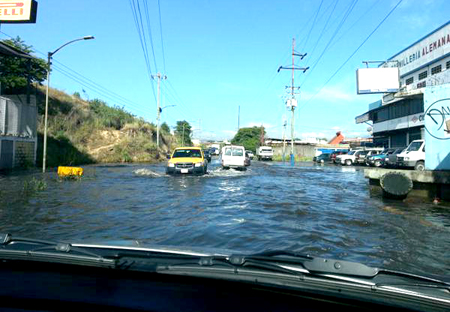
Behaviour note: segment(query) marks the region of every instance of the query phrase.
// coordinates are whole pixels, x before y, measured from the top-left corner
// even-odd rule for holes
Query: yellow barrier
[[[58,176],[61,177],[81,177],[83,174],[83,168],[77,167],[73,167],[59,166],[58,169]]]

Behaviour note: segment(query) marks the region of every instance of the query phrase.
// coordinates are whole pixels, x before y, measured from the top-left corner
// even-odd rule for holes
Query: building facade
[[[387,60],[381,67],[399,67],[400,92],[385,94],[380,101],[369,104],[369,110],[365,113],[356,117],[356,123],[364,123],[372,121],[373,141],[376,146],[399,147],[407,146],[411,141],[425,138],[425,133],[423,116],[424,112],[424,92],[427,87],[450,84],[450,21]]]
[[[2,89],[0,85],[0,170],[8,170],[13,168],[34,166],[36,162],[37,142],[37,114],[36,97],[30,94],[30,87],[28,82],[27,90],[27,94],[19,95],[1,94]],[[0,56],[5,57],[21,58],[31,60],[31,56],[14,48],[0,41]]]

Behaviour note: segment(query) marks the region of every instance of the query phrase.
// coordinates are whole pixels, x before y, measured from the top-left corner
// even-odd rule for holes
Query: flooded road
[[[368,189],[368,182],[364,177],[362,167],[321,166],[308,163],[291,167],[282,163],[253,161],[248,171],[242,172],[221,170],[216,158],[208,167],[210,174],[201,177],[189,176],[172,177],[164,175],[164,164],[102,165],[85,167],[85,177],[80,181],[58,181],[55,171],[44,176],[45,185],[39,188],[36,182],[44,179],[41,173],[16,173],[0,177],[0,232],[35,238],[84,242],[102,242],[124,240],[136,240],[141,244],[149,244],[222,248],[246,252],[254,252],[269,249],[289,249],[312,255],[361,262],[370,265],[419,273],[450,275],[450,208],[441,205],[384,201],[380,198],[371,198]]]

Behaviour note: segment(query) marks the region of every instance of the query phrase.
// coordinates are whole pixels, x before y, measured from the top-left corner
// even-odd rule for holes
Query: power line
[[[160,0],[158,0],[158,7],[159,17],[160,31],[161,45],[162,49],[163,63],[164,72],[166,72],[166,65],[165,56],[164,43],[163,39],[162,22],[161,9],[160,4]]]
[[[148,4],[147,0],[144,0],[143,2],[144,6],[144,10],[147,24],[148,30],[148,36],[150,40],[152,52],[154,63],[155,69],[157,73],[158,71],[156,59],[154,48],[153,39],[151,28],[151,26],[149,14]],[[140,11],[139,5],[138,8]],[[139,0],[138,0],[138,4],[139,2]]]
[[[143,24],[143,20],[139,4],[139,0],[136,0],[137,4],[136,5],[135,0],[129,0],[130,5],[132,10],[133,16],[140,41],[142,50],[144,55],[145,62],[147,67],[147,73],[149,77],[150,81],[155,102],[156,102],[156,93],[154,83],[151,77],[152,73],[150,62],[149,60],[147,44],[144,27]]]
[[[326,28],[327,27],[330,20],[336,8],[337,4],[340,1],[335,1],[335,4],[327,19],[327,20],[319,36],[318,36],[315,44],[309,55],[311,56],[307,59],[307,61],[305,65],[306,67],[309,63],[309,59],[310,60],[312,55],[314,55],[315,50]]]
[[[331,45],[330,48],[332,47],[340,41],[349,30],[353,29],[356,24],[370,11],[378,4],[380,3],[379,1],[375,0],[371,7],[368,8],[356,21],[343,32],[342,33]]]
[[[130,100],[122,96],[115,92],[110,90],[94,81],[88,78],[55,59],[52,60],[59,65],[54,64],[53,67],[54,69],[70,79],[78,83],[86,88],[115,102],[134,110],[146,114],[148,113],[139,108],[140,104],[136,102]],[[0,32],[4,35],[12,39],[15,39],[8,34],[1,31]],[[34,50],[41,55],[46,56],[46,54],[38,50]]]
[[[338,25],[335,31],[330,38],[322,52],[319,57],[311,67],[309,72],[305,77],[304,81],[301,83],[300,87],[304,86],[303,85],[314,70],[321,59],[328,49],[331,43],[343,25],[350,14],[354,8],[358,0],[353,0],[351,4],[349,6],[342,19]]]
[[[108,99],[121,105],[125,107],[126,106],[142,113],[145,115],[147,112],[144,111],[139,108],[124,101],[117,97],[115,97],[107,92],[100,89],[91,84],[87,83],[79,78],[71,74],[67,71],[56,65],[53,66],[54,69],[70,79],[73,80],[81,85],[86,88],[99,94]]]
[[[303,51],[306,46],[308,41],[313,28],[314,28],[316,20],[322,6],[323,2],[323,0],[321,0],[320,4],[317,10],[312,24],[311,25],[310,29],[306,38],[304,45],[302,47],[301,51]]]
[[[355,50],[344,62],[331,76],[319,90],[311,97],[306,101],[304,103],[299,109],[302,108],[310,101],[328,84],[336,75],[348,62],[359,50],[387,19],[395,10],[401,3],[404,0],[399,0],[398,2],[390,11],[380,22],[375,28],[364,40]]]

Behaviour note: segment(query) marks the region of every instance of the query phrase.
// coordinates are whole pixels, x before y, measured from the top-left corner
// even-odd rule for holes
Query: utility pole
[[[278,73],[282,69],[287,69],[292,71],[291,80],[291,87],[286,87],[291,89],[291,97],[288,101],[288,105],[290,108],[292,113],[291,122],[291,153],[290,155],[291,165],[295,165],[294,146],[294,134],[295,108],[297,105],[297,101],[295,97],[295,93],[294,90],[299,88],[295,87],[294,81],[295,77],[295,70],[302,70],[304,74],[310,67],[302,68],[295,66],[295,56],[299,56],[301,61],[307,54],[300,54],[295,52],[295,38],[293,38],[292,49],[292,67],[286,67],[280,66],[278,69]]]
[[[157,148],[159,148],[159,141],[160,123],[160,115],[162,110],[160,106],[160,89],[161,79],[167,79],[167,76],[163,75],[162,75],[159,73],[155,74],[157,75],[152,75],[152,78],[155,79],[155,76],[158,80],[158,88],[157,107]]]

